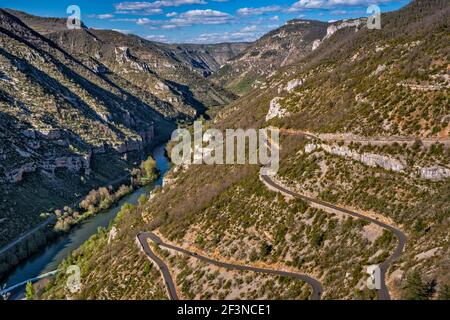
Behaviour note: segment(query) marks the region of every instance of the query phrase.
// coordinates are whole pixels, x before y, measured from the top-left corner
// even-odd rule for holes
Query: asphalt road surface
[[[321,284],[318,280],[306,275],[291,272],[267,269],[226,263],[211,259],[179,247],[164,243],[159,237],[152,233],[148,232],[149,233],[139,233],[138,238],[145,252],[151,259],[157,263],[162,273],[171,298],[173,300],[177,299],[175,286],[167,267],[164,262],[155,255],[151,250],[146,240],[149,239],[159,245],[159,246],[174,250],[197,259],[204,262],[223,268],[241,271],[250,271],[255,272],[295,278],[303,281],[309,284],[312,288],[312,293],[310,297],[311,300],[320,300],[320,297],[323,291]]]
[[[149,258],[155,263],[156,263],[162,274],[165,282],[166,287],[168,291],[169,297],[172,300],[178,300],[178,298],[175,285],[172,278],[168,268],[164,261],[160,259],[157,255],[154,254],[149,245],[147,241],[148,238],[151,238],[149,233],[141,233],[137,235],[137,239],[138,239],[142,248]]]
[[[386,273],[390,265],[398,259],[403,252],[407,239],[406,235],[400,230],[392,226],[375,219],[350,210],[316,199],[299,194],[279,185],[268,176],[261,176],[265,183],[278,190],[284,193],[304,200],[311,203],[315,203],[341,212],[348,215],[373,223],[393,233],[398,240],[398,244],[393,253],[386,261],[379,265],[381,273],[381,287],[378,291],[378,296],[379,300],[390,300],[390,296],[385,281]]]

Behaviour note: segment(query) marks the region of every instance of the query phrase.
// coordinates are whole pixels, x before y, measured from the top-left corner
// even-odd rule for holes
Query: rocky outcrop
[[[154,129],[154,125],[152,124],[153,125],[149,125],[147,129],[140,131],[139,134],[141,137],[144,143],[148,143],[152,141],[154,139],[155,135]]]
[[[382,65],[378,65],[377,69],[371,74],[376,76],[380,75],[383,71],[385,71],[387,67],[385,64],[380,64]]]
[[[290,93],[298,87],[303,84],[304,80],[302,79],[294,79],[288,82],[286,88],[284,89]]]
[[[443,89],[444,87],[438,84],[418,84],[406,82],[401,82],[396,85],[406,87],[412,90],[419,91],[438,91]]]
[[[379,167],[396,172],[403,172],[405,168],[405,164],[400,160],[377,154],[367,153],[363,153],[361,154],[357,152],[352,150],[345,146],[330,145],[324,144],[308,144],[305,148],[305,152],[309,153],[315,150],[320,148],[329,153],[353,159],[353,160],[361,162],[369,166],[374,167]]]
[[[450,178],[450,169],[445,168],[440,166],[432,166],[434,167],[430,167],[420,168],[419,170],[421,178],[429,180],[433,180],[437,181],[438,180],[442,180],[448,178]]]
[[[321,40],[319,39],[318,39],[314,41],[312,47],[312,51],[316,50],[321,44]]]
[[[127,64],[129,67],[129,69],[124,68],[122,71],[126,73],[130,71],[137,72],[137,73],[142,72],[151,72],[151,71],[147,63],[140,61],[136,57],[132,55],[130,49],[127,47],[119,47],[115,49],[116,56],[116,60],[120,65]]]
[[[364,23],[363,19],[354,19],[356,20],[346,21],[342,22],[338,24],[334,24],[328,27],[327,30],[327,34],[324,39],[326,39],[330,37],[336,32],[341,29],[350,27],[354,27],[356,32],[357,31],[358,31],[359,26],[363,24]]]
[[[143,149],[143,142],[141,141],[131,140],[124,143],[117,145],[115,145],[111,148],[115,151],[122,154],[131,152],[140,151]]]
[[[38,138],[46,140],[57,140],[62,138],[63,134],[63,130],[46,128],[41,128],[43,129],[27,129],[22,131],[22,134],[26,137],[32,139],[38,139]]]
[[[304,149],[306,153],[310,153],[316,150],[321,149],[328,153],[352,159],[363,163],[366,165],[373,167],[380,167],[384,169],[396,172],[412,172],[411,176],[416,177],[418,176],[423,179],[437,181],[450,178],[450,169],[438,165],[431,167],[422,167],[408,168],[405,161],[393,158],[388,156],[370,153],[359,153],[345,146],[341,146],[324,144],[307,144]]]
[[[84,168],[84,174],[89,175],[91,171],[90,164],[91,157],[88,155],[84,156],[74,156],[62,157],[40,161],[35,161],[28,163],[24,164],[21,166],[5,173],[5,177],[4,180],[9,183],[16,183],[21,182],[23,178],[25,173],[30,173],[35,172],[38,170],[42,170],[49,173],[53,175],[55,170],[61,168],[66,169],[72,172],[79,172]]]
[[[270,78],[280,67],[292,65],[312,51],[313,43],[315,39],[322,39],[326,34],[328,23],[324,22],[304,20],[297,19],[288,22],[283,26],[268,33],[250,46],[220,69],[212,78],[219,84],[228,87],[240,94],[254,87],[258,80],[264,82],[268,77]],[[251,86],[247,85],[250,80]]]
[[[121,154],[132,152],[139,152],[144,149],[145,145],[149,143],[153,140],[155,134],[153,124],[150,124],[147,128],[139,132],[141,139],[129,140],[120,144],[108,144],[104,143],[91,148],[88,154],[84,155],[75,155],[59,156],[55,155],[49,158],[49,157],[34,151],[39,149],[42,145],[46,145],[50,143],[54,145],[62,145],[66,146],[69,144],[68,140],[61,140],[66,134],[61,130],[50,130],[26,129],[21,132],[29,149],[12,145],[9,149],[9,152],[14,151],[22,157],[22,164],[17,165],[13,163],[6,165],[6,162],[10,157],[4,148],[0,149],[0,158],[3,162],[3,174],[0,173],[0,181],[7,183],[17,183],[23,180],[25,174],[36,172],[40,170],[54,176],[56,169],[65,169],[74,173],[81,173],[88,176],[91,172],[91,155],[96,154],[103,154],[109,152],[115,152]]]
[[[266,116],[266,121],[268,121],[276,117],[281,117],[289,115],[289,114],[286,110],[282,108],[281,104],[278,102],[283,98],[279,97],[275,97],[270,103],[270,107],[267,115]]]

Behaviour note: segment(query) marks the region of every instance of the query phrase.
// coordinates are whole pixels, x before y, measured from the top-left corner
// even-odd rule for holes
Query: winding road
[[[4,247],[0,248],[0,255],[1,255],[8,251],[16,245],[32,235],[41,229],[52,223],[56,221],[56,216],[52,214],[51,216],[44,221],[35,227],[21,235],[11,242],[4,246]]]
[[[390,265],[398,259],[403,252],[407,239],[406,235],[400,230],[392,226],[373,218],[329,203],[324,201],[308,197],[290,190],[274,181],[270,176],[260,176],[263,182],[282,193],[295,197],[300,198],[308,202],[318,204],[354,217],[377,225],[393,233],[399,242],[392,255],[385,261],[379,265],[381,274],[381,287],[378,291],[378,296],[379,300],[390,300],[390,296],[385,281],[387,271]]]
[[[291,272],[253,267],[227,263],[211,259],[188,250],[165,243],[156,234],[149,232],[137,234],[137,239],[142,249],[145,253],[158,267],[163,277],[170,300],[178,300],[176,287],[166,263],[155,254],[150,247],[147,241],[149,239],[158,245],[167,249],[171,249],[199,260],[219,267],[241,271],[249,271],[296,278],[305,282],[311,286],[313,291],[310,297],[311,300],[319,300],[323,291],[321,283],[317,280],[307,275]],[[390,225],[376,219],[348,209],[337,206],[321,200],[308,197],[290,190],[274,181],[270,176],[260,176],[263,182],[272,188],[284,194],[303,199],[308,202],[313,203],[341,212],[345,214],[377,225],[386,230],[392,232],[397,239],[398,243],[392,255],[385,261],[379,265],[381,286],[378,292],[378,300],[390,300],[390,296],[389,291],[386,285],[386,274],[391,264],[397,260],[403,252],[407,239],[406,235],[400,230]]]
[[[160,258],[155,255],[148,244],[147,239],[150,239],[158,245],[165,248],[174,250],[197,259],[204,262],[223,268],[241,271],[250,271],[260,273],[273,274],[271,275],[290,277],[307,282],[312,288],[312,293],[309,300],[319,300],[323,290],[321,283],[317,280],[307,275],[284,271],[267,269],[254,267],[221,262],[221,261],[214,260],[198,254],[179,247],[164,243],[158,236],[150,232],[138,234],[137,238],[142,248],[149,258],[157,264],[163,276],[170,299],[174,300],[178,299],[176,291],[176,288],[167,266]]]
[[[142,248],[142,249],[149,258],[151,260],[157,265],[163,277],[170,300],[178,300],[177,292],[176,291],[176,287],[173,280],[168,268],[164,261],[154,254],[149,245],[147,239],[155,237],[152,233],[140,233],[137,235],[137,239]]]
[[[148,244],[147,240],[150,239],[159,246],[174,250],[202,261],[223,268],[244,271],[249,271],[296,278],[309,284],[313,290],[309,300],[320,300],[323,290],[321,283],[317,280],[307,275],[284,271],[267,269],[221,262],[206,257],[179,247],[164,243],[158,236],[150,232],[138,234],[137,238],[143,250],[151,260],[157,264],[164,279],[170,299],[177,300],[178,298],[174,282],[167,266],[160,258],[155,255]],[[402,254],[408,237],[399,229],[395,227],[371,217],[324,201],[306,196],[290,190],[276,182],[270,176],[262,175],[259,177],[266,185],[275,190],[284,194],[302,199],[310,203],[314,203],[322,206],[377,225],[382,228],[391,232],[397,238],[398,243],[394,251],[388,259],[379,265],[380,273],[380,288],[378,291],[378,300],[390,300],[391,298],[386,283],[386,274],[389,268]],[[312,134],[299,131],[289,130],[285,130],[281,133],[292,135],[302,135],[313,139],[318,137]],[[360,139],[361,142],[392,143],[390,139],[379,138],[370,140]],[[410,142],[414,140],[404,137],[403,142]],[[333,140],[340,137],[333,136],[328,138]],[[437,142],[430,139],[427,143]],[[446,144],[448,140],[438,142]]]

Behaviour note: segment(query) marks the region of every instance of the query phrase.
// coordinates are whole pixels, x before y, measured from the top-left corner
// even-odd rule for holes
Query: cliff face
[[[167,137],[179,119],[192,120],[212,107],[219,107],[234,99],[234,95],[208,81],[187,60],[178,60],[170,47],[144,40],[135,36],[127,36],[113,31],[89,29],[83,25],[82,30],[67,30],[64,19],[42,18],[15,11],[0,9],[0,195],[0,216],[6,229],[12,231],[1,237],[0,245],[37,223],[41,212],[50,211],[73,202],[92,188],[105,185],[127,175],[128,169],[141,161],[147,147]],[[233,45],[229,51],[237,50]]]
[[[6,143],[2,148],[10,151],[3,154],[2,166],[5,172],[13,172],[17,169],[14,180],[20,180],[21,172],[29,172],[32,167],[46,167],[38,163],[61,158],[77,158],[86,156],[92,148],[105,145],[125,151],[121,145],[136,144],[141,148],[152,134],[147,134],[155,122],[164,122],[163,118],[145,102],[119,88],[94,72],[81,62],[68,54],[56,45],[29,28],[16,18],[0,10],[1,19],[0,28],[0,63],[4,77],[0,84],[0,111],[2,116],[3,136],[14,144],[10,147]],[[21,169],[23,160],[27,163],[26,170]],[[34,158],[36,165],[30,165],[29,158]],[[58,167],[70,166],[70,160],[67,165],[59,164]]]
[[[263,81],[269,76],[280,68],[286,66],[290,65],[298,61],[313,50],[313,44],[316,40],[320,40],[325,37],[327,31],[328,23],[316,21],[302,20],[292,20],[285,25],[269,33],[248,47],[241,53],[222,66],[217,73],[213,76],[213,80],[217,83],[228,88],[234,92],[241,94],[247,92],[257,85],[259,81]]]
[[[198,73],[206,77],[210,76],[219,70],[222,66],[235,57],[251,45],[251,43],[221,43],[217,44],[197,44],[161,45],[171,51],[174,57],[183,62]]]
[[[430,167],[426,167],[416,166],[412,167],[407,165],[405,160],[401,159],[397,159],[389,156],[372,153],[362,153],[352,150],[345,146],[322,144],[307,144],[304,149],[306,153],[310,153],[316,150],[321,149],[331,154],[336,155],[358,161],[368,166],[374,167],[378,167],[395,172],[404,173],[408,173],[413,177],[419,177],[423,179],[437,181],[450,178],[450,169],[447,168],[441,165],[434,165]]]
[[[223,65],[246,49],[252,43],[228,43],[206,44],[168,44],[151,42],[140,39],[143,43],[151,44],[153,50],[156,48],[166,56],[160,59],[172,59],[175,64],[181,64],[202,76],[209,76],[216,71]],[[17,17],[28,26],[41,34],[51,37],[52,34],[65,33],[67,30],[66,24],[67,20],[63,18],[46,18],[31,15],[27,13],[15,10],[6,9],[7,12]],[[109,33],[111,37],[116,38],[122,42],[124,41],[119,39],[129,39],[128,42],[137,37],[122,35],[116,32],[107,31],[103,33]],[[93,30],[82,24],[82,29],[88,31],[97,36],[103,32]]]
[[[377,154],[365,153],[359,153],[351,150],[347,147],[343,146],[332,146],[325,144],[309,144],[305,146],[305,152],[309,153],[316,150],[316,149],[320,148],[329,153],[345,157],[350,158],[356,161],[359,161],[369,166],[375,167],[376,166],[389,170],[396,172],[403,172],[405,168],[404,162],[393,158]]]
[[[206,111],[209,107],[222,106],[233,100],[235,96],[222,88],[214,85],[206,79],[193,62],[188,58],[181,58],[171,48],[161,44],[151,42],[132,35],[125,35],[114,31],[104,30],[83,29],[78,30],[55,32],[48,35],[49,38],[103,77],[115,83],[120,87],[140,97],[144,97],[157,111],[166,117],[175,118],[183,117],[193,119]]]

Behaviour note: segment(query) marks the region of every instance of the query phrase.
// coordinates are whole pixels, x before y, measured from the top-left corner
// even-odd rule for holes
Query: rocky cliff
[[[248,47],[241,53],[220,68],[216,75],[213,76],[213,80],[220,85],[225,86],[237,93],[241,94],[247,92],[255,86],[259,80],[264,80],[279,68],[293,64],[312,51],[314,41],[325,37],[328,25],[327,23],[317,21],[301,20],[291,20],[283,26],[267,34],[257,41]]]
[[[0,192],[1,196],[0,207],[4,230],[9,230],[0,243],[5,242],[39,222],[39,214],[71,203],[94,187],[118,180],[127,175],[130,167],[136,166],[144,155],[144,150],[167,137],[178,120],[191,120],[206,112],[209,108],[223,106],[234,99],[234,95],[206,80],[187,60],[178,60],[171,48],[133,36],[127,36],[114,31],[90,29],[83,25],[81,30],[67,30],[64,19],[42,18],[15,11],[0,9]],[[229,54],[238,49],[231,46]]]
[[[450,178],[450,169],[440,165],[435,165],[431,167],[422,167],[416,166],[412,167],[408,167],[405,160],[401,159],[397,159],[389,156],[371,153],[361,153],[350,149],[349,147],[345,146],[322,144],[307,144],[304,149],[306,153],[310,153],[318,149],[321,149],[331,154],[348,158],[363,163],[368,166],[377,167],[396,172],[404,173],[408,173],[415,177],[419,177],[423,179],[438,181]]]

